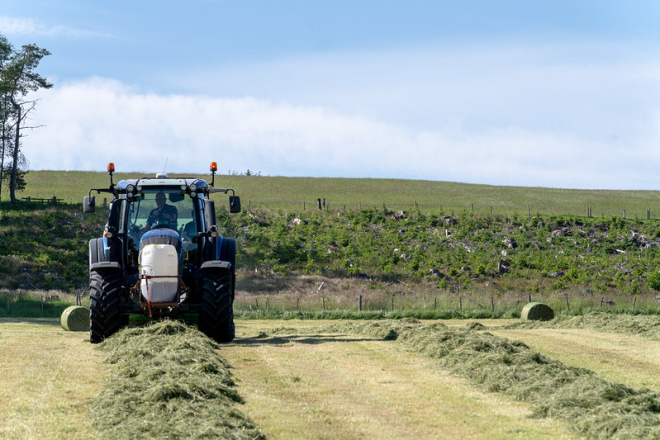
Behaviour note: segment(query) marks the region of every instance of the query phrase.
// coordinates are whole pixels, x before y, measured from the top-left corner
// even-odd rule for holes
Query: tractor
[[[90,239],[89,245],[90,313],[90,342],[99,343],[130,323],[163,318],[181,319],[195,322],[201,331],[217,342],[231,342],[234,337],[233,305],[235,285],[236,240],[220,235],[216,219],[215,202],[209,197],[214,193],[232,193],[228,198],[230,214],[241,212],[240,199],[232,189],[213,188],[218,164],[213,162],[210,169],[212,176],[210,184],[200,178],[169,178],[166,173],[158,173],[155,178],[144,177],[113,182],[114,164],[108,164],[110,188],[91,189],[83,201],[83,213],[96,212],[96,202],[92,192],[112,194],[107,222],[102,237]]]

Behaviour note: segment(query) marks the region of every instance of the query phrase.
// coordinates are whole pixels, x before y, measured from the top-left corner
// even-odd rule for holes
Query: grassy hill
[[[234,216],[219,208],[218,215],[223,234],[238,239],[239,289],[249,295],[289,294],[299,297],[318,287],[318,276],[328,280],[322,292],[341,296],[363,291],[387,305],[391,293],[438,292],[490,298],[515,294],[519,297],[553,295],[561,292],[600,298],[622,296],[628,300],[645,292],[652,302],[655,290],[660,289],[660,207],[653,204],[660,193],[653,191],[596,191],[498,187],[441,182],[364,179],[323,179],[245,176],[217,176],[217,186],[234,187],[243,200],[243,213]],[[30,172],[24,197],[59,197],[69,204],[46,208],[23,203],[13,208],[4,203],[0,215],[0,286],[13,289],[26,285],[46,289],[84,289],[87,282],[87,241],[101,234],[105,216],[101,208],[97,214],[79,217],[81,199],[93,187],[106,187],[110,181],[105,173]],[[315,200],[324,197],[330,208],[319,212]],[[586,206],[592,206],[593,218],[586,218]],[[651,207],[651,218],[646,220],[646,209]],[[116,181],[129,175],[116,175]]]
[[[587,208],[591,207],[592,217],[624,216],[628,218],[646,218],[647,209],[651,209],[651,218],[660,218],[660,191],[638,191],[586,190],[491,186],[447,182],[383,179],[301,178],[288,177],[236,176],[216,175],[216,186],[234,188],[242,200],[244,206],[288,210],[301,210],[312,211],[316,209],[318,198],[325,198],[330,210],[335,210],[385,207],[395,210],[408,210],[416,207],[425,212],[490,214],[519,215],[533,214],[550,215],[587,215]],[[92,188],[108,187],[110,177],[104,172],[50,171],[31,171],[26,176],[27,188],[19,197],[51,198],[55,196],[62,199],[67,203],[80,204],[83,196]],[[140,174],[117,173],[114,177],[115,182],[125,178],[136,177]]]

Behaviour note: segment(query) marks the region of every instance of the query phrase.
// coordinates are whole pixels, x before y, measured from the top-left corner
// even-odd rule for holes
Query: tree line
[[[16,192],[24,188],[25,184],[24,176],[27,171],[27,162],[21,148],[21,142],[27,130],[37,128],[28,124],[28,115],[36,109],[37,99],[30,99],[29,94],[40,89],[50,89],[53,85],[35,71],[42,58],[51,54],[49,51],[32,44],[23,45],[20,49],[16,49],[5,36],[0,34],[0,204],[3,184],[8,183],[11,203],[17,203]]]

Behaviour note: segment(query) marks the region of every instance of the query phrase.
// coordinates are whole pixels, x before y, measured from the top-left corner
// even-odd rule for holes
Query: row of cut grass
[[[90,410],[99,437],[111,439],[122,438],[209,438],[260,439],[264,437],[260,430],[235,406],[243,401],[237,392],[227,363],[218,353],[219,346],[197,330],[174,321],[161,321],[146,326],[124,329],[105,341],[100,347],[109,354],[107,360],[112,367],[100,393],[93,401]]]

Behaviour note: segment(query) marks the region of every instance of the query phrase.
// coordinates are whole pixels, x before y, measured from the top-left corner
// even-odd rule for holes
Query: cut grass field
[[[587,207],[591,207],[592,216],[622,216],[625,209],[628,218],[646,218],[646,210],[650,208],[652,218],[660,218],[660,192],[635,190],[624,191],[492,186],[434,181],[382,179],[311,178],[297,177],[237,176],[217,175],[216,186],[234,188],[242,200],[244,208],[253,207],[302,211],[304,201],[306,210],[312,211],[317,209],[316,202],[318,198],[325,199],[331,210],[352,209],[386,206],[391,209],[411,210],[417,205],[422,211],[470,212],[474,209],[475,214],[485,214],[491,211],[495,214],[517,215],[535,214],[586,215]],[[19,197],[46,198],[59,197],[66,203],[80,204],[90,188],[108,188],[109,176],[103,172],[61,171],[31,171],[26,176],[27,188]],[[144,176],[146,173],[132,173],[123,171],[114,175],[114,181]],[[192,176],[210,179],[210,176],[188,174],[175,176]],[[109,197],[103,193],[98,197]],[[118,169],[123,168],[117,162]]]
[[[230,365],[235,387],[231,401],[245,401],[236,408],[247,417],[270,439],[396,438],[466,438],[499,439],[534,438],[581,438],[576,423],[587,438],[637,438],[629,435],[653,432],[657,417],[652,403],[660,390],[660,368],[659,343],[648,336],[643,317],[632,317],[643,331],[627,334],[607,332],[589,327],[599,322],[597,316],[586,316],[581,329],[552,327],[530,328],[511,326],[519,320],[380,321],[372,322],[237,320],[237,341],[213,349]],[[0,319],[0,438],[96,438],[100,406],[112,407],[114,399],[129,398],[121,390],[107,386],[120,380],[115,374],[137,370],[130,362],[144,363],[145,375],[128,375],[126,380],[136,382],[129,392],[137,392],[152,379],[166,373],[147,372],[147,365],[165,369],[167,338],[174,338],[175,364],[192,365],[216,355],[186,357],[185,346],[197,347],[196,330],[189,334],[169,325],[125,331],[102,352],[86,341],[86,333],[63,332],[57,319]],[[529,358],[544,361],[521,364],[511,351],[510,367],[529,375],[538,364],[549,379],[557,367],[566,374],[562,381],[575,377],[585,386],[578,399],[563,391],[554,397],[555,390],[542,388],[553,380],[538,382],[540,395],[548,394],[547,408],[539,410],[537,401],[516,395],[479,379],[489,375],[485,368],[470,366],[483,355],[487,365],[500,363],[502,355],[488,350],[501,346],[528,349],[512,340],[521,340],[541,355]],[[164,383],[163,391],[157,391],[162,380],[153,380],[142,405],[131,397],[134,412],[148,419],[171,406],[180,417],[185,417],[187,383],[199,383],[192,376],[178,388]],[[598,402],[601,396],[588,388],[591,380],[605,385],[603,411],[596,417],[606,421],[609,430],[601,431],[588,418],[566,419],[563,406]],[[107,437],[146,438],[155,432],[145,424],[132,422],[123,424],[139,431],[106,431]],[[613,422],[622,409],[635,411],[634,418]],[[427,342],[447,344],[439,357],[427,346]],[[155,406],[148,396],[165,395],[168,399]],[[630,317],[613,316],[611,322],[631,324]],[[616,403],[616,390],[624,390],[626,396],[620,403]],[[225,373],[221,373],[223,384],[232,383]],[[639,420],[641,432],[628,421]],[[203,404],[211,409],[218,405],[213,401]],[[131,345],[137,350],[133,356],[127,352]],[[204,367],[199,372],[222,371]],[[579,412],[593,410],[592,406],[579,408]],[[152,343],[152,335],[165,339]],[[189,392],[204,391],[195,386]],[[651,391],[635,391],[647,386]],[[109,355],[110,365],[103,361]]]
[[[286,321],[286,329],[270,334],[275,329],[283,324],[272,321],[238,321],[238,340],[223,349],[223,354],[234,367],[239,391],[246,401],[245,410],[269,437],[275,439],[338,439],[379,438],[383,439],[460,438],[483,439],[570,438],[574,436],[564,423],[548,419],[534,420],[528,407],[499,395],[485,392],[437,367],[436,362],[420,354],[403,349],[400,344],[380,338],[348,335],[298,333],[307,327],[325,325],[316,321]]]
[[[80,332],[64,332],[57,318],[1,318],[0,323],[0,438],[13,439],[85,439],[94,438],[96,434],[88,416],[89,401],[99,393],[108,370],[107,365],[103,363],[104,354],[94,349],[88,341],[88,334]]]

